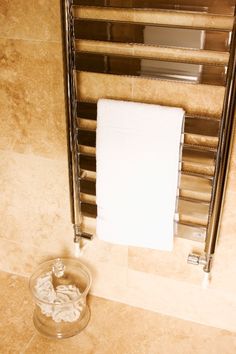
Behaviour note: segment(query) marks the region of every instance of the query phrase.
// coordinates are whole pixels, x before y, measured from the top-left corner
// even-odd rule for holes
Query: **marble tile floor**
[[[236,333],[205,326],[144,310],[93,296],[88,297],[91,311],[91,319],[86,329],[78,335],[68,339],[60,340],[54,340],[41,336],[34,328],[32,321],[33,305],[28,288],[28,279],[23,277],[3,272],[0,272],[0,354],[45,354],[49,353],[62,354],[149,354],[167,354],[171,353],[180,354],[236,354]]]

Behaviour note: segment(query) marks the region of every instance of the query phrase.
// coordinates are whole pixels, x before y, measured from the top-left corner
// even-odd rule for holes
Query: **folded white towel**
[[[173,108],[147,104],[101,99],[98,101],[97,134],[96,148],[97,162],[96,199],[98,209],[97,220],[97,236],[101,239],[118,244],[137,246],[165,250],[171,250],[173,246],[173,224],[175,210],[178,181],[181,134],[184,112],[181,108]]]

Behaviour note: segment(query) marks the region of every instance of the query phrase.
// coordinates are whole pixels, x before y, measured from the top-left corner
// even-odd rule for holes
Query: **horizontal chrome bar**
[[[115,75],[124,75],[172,80],[184,82],[189,82],[205,84],[213,84],[219,86],[225,86],[225,66],[217,66],[206,64],[201,65],[201,70],[207,72],[207,77],[200,74],[200,63],[197,64],[185,61],[184,63],[176,59],[175,64],[170,67],[170,61],[151,58],[152,59],[145,59],[145,65],[143,67],[144,59],[139,57],[120,56],[110,55],[105,55],[101,53],[91,53],[75,52],[75,68],[77,71],[97,73],[103,73]],[[210,67],[214,66],[214,69],[211,73],[210,68]]]
[[[194,241],[199,242],[204,242],[205,240],[206,232],[206,228],[203,227],[198,225],[192,224],[193,225],[183,223],[181,222],[177,222],[179,223],[175,223],[175,228],[174,226],[175,231],[174,236],[176,237]],[[91,234],[95,234],[96,232],[96,220],[94,216],[92,217],[87,215],[83,215],[83,220],[84,230],[89,233]]]
[[[207,168],[214,168],[214,156],[215,156],[214,152],[210,151],[204,151],[206,150],[201,151],[187,148],[184,145],[183,152],[182,162],[186,164],[186,168],[188,166],[193,166],[199,167],[200,170],[201,166],[203,170]],[[79,156],[81,167],[84,170],[92,171],[96,171],[96,158],[94,154],[85,154],[80,153]],[[191,173],[191,167],[189,171],[189,169],[186,170]],[[185,166],[182,170],[184,171]]]
[[[80,243],[81,238],[88,239],[88,240],[92,240],[93,236],[93,234],[86,232],[85,232],[81,230],[81,226],[75,224],[74,227],[74,242],[76,243]]]
[[[79,53],[107,55],[106,56],[130,57],[140,59],[157,60],[171,62],[179,62],[183,63],[219,66],[228,66],[229,53],[227,52],[199,49],[195,49],[184,47],[174,47],[161,45],[157,45],[134,43],[124,43],[107,41],[87,40],[80,39],[75,41],[75,50]]]
[[[204,178],[200,178],[191,176],[186,176],[182,174],[180,179],[180,183],[179,190],[180,199],[185,200],[202,203],[209,203],[211,195],[212,185],[211,181]],[[84,178],[80,178],[80,191],[82,195],[81,197],[83,201],[84,200],[93,201],[95,204],[96,188],[96,181],[94,180]],[[145,190],[145,184],[144,187]]]
[[[73,0],[73,6],[90,6],[94,7],[94,6],[103,8],[104,7],[110,7],[134,8],[138,9],[139,8],[145,8],[167,10],[189,11],[194,12],[202,12],[211,14],[215,14],[219,13],[219,8],[209,7],[205,0],[199,0],[194,2],[190,4],[184,1],[176,3],[176,0],[171,0],[163,2],[158,1],[154,0],[144,0],[146,1],[140,0],[130,1],[118,0],[114,1],[94,0]],[[234,7],[230,1],[222,3],[221,9],[224,8],[224,15],[234,15]]]
[[[187,232],[191,234],[191,239],[193,239],[199,241],[204,241],[205,236],[206,232],[206,228],[205,221],[200,221],[200,223],[196,223],[196,218],[193,213],[193,215],[189,214],[189,216],[185,218],[183,216],[179,221],[175,221],[176,227],[180,229],[181,231],[182,237],[185,237]],[[96,218],[97,214],[97,208],[96,204],[90,203],[81,202],[81,209],[84,217],[88,217],[93,219]],[[178,232],[174,235],[179,236]],[[204,214],[202,214],[203,216],[204,218]],[[191,222],[191,218],[192,216],[192,220]]]
[[[212,151],[214,152],[216,148],[217,144],[217,139],[215,142],[214,138],[212,138],[209,136],[199,135],[195,134],[196,135],[184,133],[184,141],[183,146],[189,149],[197,150]],[[78,128],[78,144],[85,146],[91,147],[95,148],[96,144],[96,132],[95,130],[87,129],[80,128],[79,130]],[[207,143],[208,141],[212,143],[208,147]]]
[[[188,83],[180,81],[166,80],[156,78],[132,76],[128,75],[117,75],[102,73],[96,73],[77,71],[75,73],[77,84],[77,98],[82,101],[91,102],[96,103],[101,97],[105,98],[162,105],[176,107],[182,107],[187,114],[220,118],[221,115],[222,105],[225,89],[223,86],[200,84],[189,82]],[[99,85],[99,91],[97,88]]]
[[[144,26],[139,24],[123,23],[104,21],[95,21],[91,20],[75,19],[74,22],[75,39],[102,41],[120,43],[125,43],[148,44],[143,35],[144,28],[152,31],[154,27],[151,25],[146,25]],[[229,32],[215,31],[211,31],[205,30],[206,40],[204,46],[204,50],[211,50],[225,52],[229,52],[229,44],[230,40],[229,36]],[[182,36],[186,31],[186,36],[191,31],[192,34],[198,32],[198,30],[190,29],[179,29],[175,28],[176,35]],[[193,48],[193,43],[188,44],[183,40],[183,44],[178,46]],[[166,46],[170,44],[165,40],[165,35],[163,34],[161,45]],[[168,28],[160,27],[159,28],[162,32],[168,30]],[[151,44],[160,44],[158,40]],[[202,48],[198,45],[195,49],[200,49]]]
[[[191,133],[195,132],[197,134],[203,134],[204,136],[203,132],[207,131],[211,134],[208,135],[214,136],[218,136],[220,117],[218,120],[216,117],[204,116],[193,115],[186,113],[185,116],[185,131]],[[91,102],[77,101],[77,117],[78,117],[90,120],[96,120],[97,118],[97,104],[93,102]]]
[[[203,227],[198,225],[190,224],[186,224],[181,222],[177,222],[176,225],[175,230],[176,228],[175,236],[177,237],[186,239],[203,243],[205,241],[206,233],[206,228]]]
[[[90,19],[98,21],[106,21],[128,23],[130,22],[144,24],[150,24],[160,26],[175,27],[186,28],[203,29],[214,30],[231,31],[233,26],[233,21],[232,16],[216,15],[205,13],[169,10],[169,11],[153,9],[146,9],[122,8],[116,7],[116,8],[84,6],[73,6],[73,14],[75,18],[84,19]]]

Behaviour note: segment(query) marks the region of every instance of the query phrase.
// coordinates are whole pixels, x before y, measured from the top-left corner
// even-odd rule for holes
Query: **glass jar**
[[[35,308],[33,318],[34,325],[39,332],[47,336],[57,338],[65,338],[70,337],[78,333],[85,328],[89,321],[90,313],[86,300],[87,295],[91,286],[91,276],[89,270],[80,262],[76,259],[66,258],[57,258],[41,264],[32,275],[29,282],[30,290],[35,302]]]

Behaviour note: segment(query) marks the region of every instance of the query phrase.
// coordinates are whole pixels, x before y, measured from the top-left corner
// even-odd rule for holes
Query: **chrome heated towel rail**
[[[91,226],[96,215],[96,103],[100,97],[129,100],[183,107],[186,113],[178,208],[179,218],[176,222],[176,236],[199,241],[205,243],[205,253],[201,255],[189,255],[188,262],[194,264],[203,264],[205,273],[210,270],[218,234],[227,174],[235,112],[235,39],[234,8],[227,6],[228,1],[221,1],[224,9],[221,14],[217,14],[211,1],[199,1],[197,6],[189,5],[189,1],[177,1],[160,2],[149,0],[145,1],[103,0],[62,0],[62,15],[64,48],[65,89],[67,120],[69,173],[72,222],[74,226],[75,242],[80,242],[81,238],[92,238]]]

